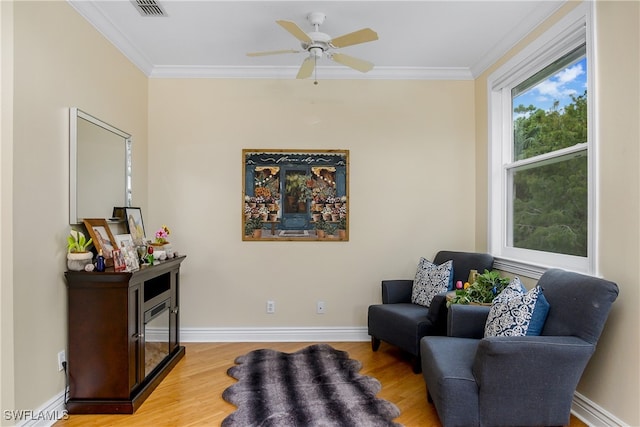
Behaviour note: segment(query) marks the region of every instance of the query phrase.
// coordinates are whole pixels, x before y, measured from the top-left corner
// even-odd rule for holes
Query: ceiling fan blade
[[[283,27],[286,30],[299,40],[303,42],[310,43],[312,42],[312,39],[295,23],[291,21],[281,20],[277,20],[276,23]]]
[[[377,33],[369,28],[366,28],[347,34],[338,37],[331,40],[330,44],[337,48],[340,48],[357,44],[378,40],[378,36]]]
[[[290,53],[298,53],[302,51],[292,49],[288,49],[286,50],[262,51],[258,52],[250,52],[245,55],[252,57],[271,55]]]
[[[374,63],[357,58],[347,55],[339,53],[334,53],[329,57],[335,61],[342,64],[364,73],[370,71],[374,67]]]
[[[315,60],[310,56],[303,61],[303,62],[296,77],[298,79],[305,79],[311,76],[314,70],[315,66]]]

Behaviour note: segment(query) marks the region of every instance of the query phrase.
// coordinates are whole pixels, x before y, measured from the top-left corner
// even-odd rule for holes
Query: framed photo
[[[347,242],[349,238],[349,150],[331,149],[327,150],[313,149],[242,149],[242,170],[243,179],[242,206],[242,241],[304,241]]]
[[[127,225],[127,232],[131,235],[133,242],[135,246],[139,246],[144,245],[146,240],[141,209],[137,207],[124,207],[125,215],[125,221]]]
[[[113,252],[114,272],[121,272],[126,270],[126,264],[121,250],[117,249],[114,249]]]
[[[101,218],[102,219],[84,219],[84,224],[90,236],[93,240],[93,243],[97,251],[102,251],[105,260],[112,260],[113,256],[113,251],[115,248],[115,240],[105,219]]]
[[[139,268],[138,256],[137,251],[130,234],[118,234],[114,236],[115,238],[117,249],[121,251],[126,267],[125,271],[129,272],[138,270]]]

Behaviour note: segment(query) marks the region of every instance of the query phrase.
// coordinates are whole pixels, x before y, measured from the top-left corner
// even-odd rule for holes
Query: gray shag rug
[[[285,353],[267,349],[255,350],[234,360],[237,365],[230,368],[226,373],[239,381],[223,391],[223,399],[239,408],[223,420],[221,427],[277,426],[298,426],[302,427],[323,426],[352,426],[356,427],[401,426],[391,420],[401,415],[399,410],[393,403],[374,397],[382,389],[379,381],[372,377],[357,374],[362,366],[360,362],[350,359],[347,352],[337,350],[326,344],[316,344],[292,353]]]

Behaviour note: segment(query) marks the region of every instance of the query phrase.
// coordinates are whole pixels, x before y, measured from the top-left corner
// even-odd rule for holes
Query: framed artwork
[[[117,249],[121,251],[124,262],[126,267],[125,270],[129,272],[138,270],[139,268],[138,254],[131,235],[129,234],[118,234],[113,237],[115,237],[116,245]]]
[[[242,149],[243,190],[242,195],[242,241],[314,241],[345,242],[349,240],[349,150]]]
[[[145,244],[146,239],[142,216],[141,209],[137,207],[124,207],[127,230],[132,237],[133,242],[135,246],[141,246]]]
[[[115,240],[105,219],[101,218],[102,219],[84,219],[84,224],[90,236],[93,240],[93,243],[99,253],[101,250],[105,260],[112,260],[113,256],[113,251],[115,248]]]
[[[124,221],[125,219],[125,207],[114,207],[112,213],[112,218],[109,219],[111,220],[119,220]]]

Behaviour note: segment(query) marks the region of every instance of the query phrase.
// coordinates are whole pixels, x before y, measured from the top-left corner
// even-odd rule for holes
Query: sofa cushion
[[[412,294],[411,303],[418,304],[426,307],[430,306],[432,299],[436,294],[448,291],[452,281],[453,261],[450,260],[442,264],[438,265],[432,263],[424,258],[420,258],[412,288]]]
[[[549,305],[538,285],[527,292],[517,276],[511,282],[503,292],[494,299],[485,326],[484,337],[499,336],[535,336],[540,335],[549,310]]]

